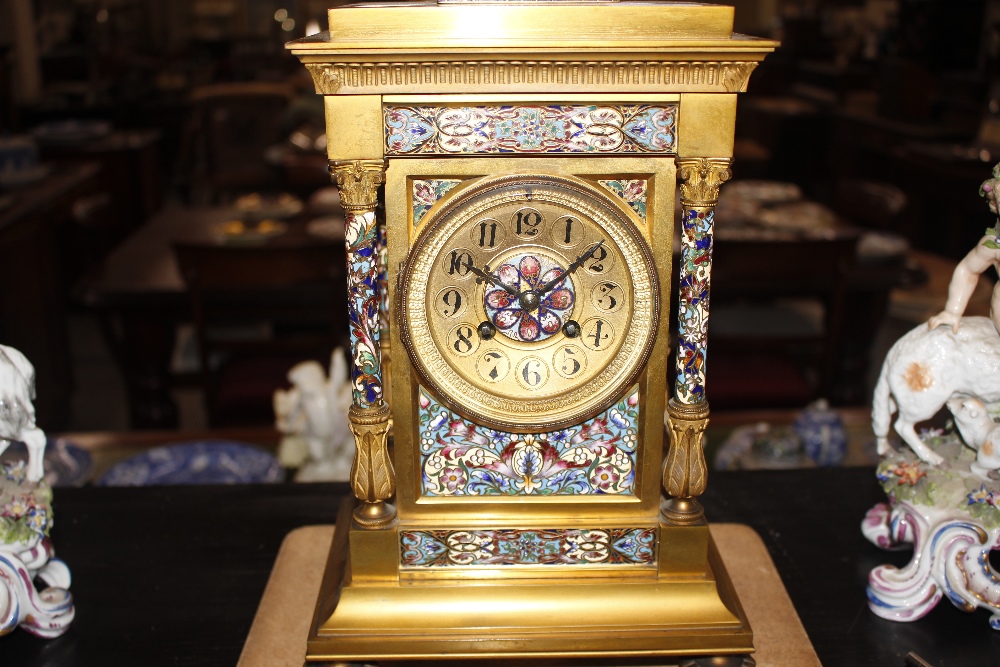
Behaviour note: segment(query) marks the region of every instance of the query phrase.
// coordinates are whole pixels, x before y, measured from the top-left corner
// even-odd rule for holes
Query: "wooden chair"
[[[802,407],[809,401],[827,394],[834,378],[843,329],[848,276],[854,257],[857,239],[854,235],[830,239],[782,241],[757,241],[717,240],[714,247],[706,389],[713,408],[731,409],[785,407]]]
[[[286,372],[297,362],[313,358],[327,367],[332,350],[347,341],[346,262],[344,245],[337,243],[281,247],[257,246],[250,247],[174,244],[175,257],[191,298],[191,310],[199,351],[200,379],[205,395],[206,412],[211,427],[273,423],[272,396],[275,389],[287,386]]]

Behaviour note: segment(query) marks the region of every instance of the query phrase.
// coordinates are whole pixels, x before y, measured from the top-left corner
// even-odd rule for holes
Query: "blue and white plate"
[[[255,446],[239,442],[211,440],[167,445],[152,449],[118,463],[105,473],[98,482],[98,486],[135,486],[221,484],[276,483],[284,481],[284,470],[272,454]]]
[[[91,479],[93,465],[92,458],[88,451],[62,438],[48,438],[43,463],[45,473],[44,480],[52,487],[63,487],[82,486]],[[15,440],[0,456],[0,464],[7,461],[27,461],[28,455],[26,445]]]

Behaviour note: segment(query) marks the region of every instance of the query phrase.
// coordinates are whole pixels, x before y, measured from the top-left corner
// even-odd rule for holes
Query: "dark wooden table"
[[[131,428],[175,428],[178,423],[177,407],[170,394],[172,380],[170,367],[176,341],[177,324],[190,320],[190,298],[175,260],[173,249],[174,243],[220,245],[219,225],[241,216],[231,207],[193,207],[171,206],[159,212],[126,239],[108,255],[98,273],[81,282],[76,296],[83,304],[99,313],[106,335],[110,339],[125,380]],[[316,244],[342,243],[341,240],[318,236],[308,231],[308,219],[328,216],[343,219],[342,215],[308,211],[288,222],[288,231],[264,242],[264,246],[293,248]]]
[[[39,667],[142,665],[233,666],[238,658],[281,541],[289,531],[302,525],[332,523],[345,484],[291,485],[270,486],[58,489],[55,499],[56,521],[53,535],[58,553],[72,568],[77,617],[66,636],[42,641],[20,630],[0,639],[0,663],[6,666]],[[883,498],[871,467],[767,472],[713,473],[703,501],[711,521],[749,523],[763,538],[824,666],[903,666],[906,653],[913,650],[937,667],[1000,665],[1000,634],[989,629],[986,612],[963,613],[944,601],[927,618],[907,625],[877,619],[866,607],[865,584],[869,569],[884,562],[905,563],[909,552],[888,554],[867,543],[858,529],[867,508]]]

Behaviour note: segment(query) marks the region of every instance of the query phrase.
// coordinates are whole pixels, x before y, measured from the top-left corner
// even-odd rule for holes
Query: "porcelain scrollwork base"
[[[40,637],[57,637],[67,630],[75,615],[72,597],[68,591],[71,581],[69,568],[61,561],[53,558],[54,548],[48,533],[52,525],[51,490],[45,482],[34,482],[28,479],[28,463],[12,462],[0,467],[0,635],[7,634],[19,626]],[[36,580],[46,585],[40,589],[36,587]]]
[[[6,634],[19,626],[31,633],[44,638],[58,637],[67,630],[74,619],[75,611],[71,595],[68,590],[71,580],[69,568],[60,560],[52,558],[54,552],[50,538],[39,537],[30,545],[0,545],[0,635]],[[34,583],[37,578],[48,586],[39,590]]]
[[[989,554],[1000,545],[1000,482],[983,480],[969,472],[970,451],[961,446],[954,435],[931,432],[923,434],[950,465],[942,468],[921,461],[908,451],[890,454],[877,468],[878,477],[888,494],[888,502],[877,504],[869,510],[862,524],[862,532],[869,541],[884,549],[905,549],[912,545],[913,557],[903,568],[883,564],[870,571],[867,593],[869,608],[881,618],[898,621],[914,621],[926,615],[944,598],[965,612],[983,608],[992,612],[989,623],[993,629],[1000,630],[1000,574],[990,565]]]

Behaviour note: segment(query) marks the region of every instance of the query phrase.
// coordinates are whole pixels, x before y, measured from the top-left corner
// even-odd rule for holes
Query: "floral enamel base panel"
[[[594,494],[617,495],[634,495],[639,412],[637,387],[633,386],[618,403],[594,418],[576,426],[554,432],[535,434],[515,434],[491,429],[466,420],[443,406],[421,387],[419,398],[420,460],[423,496],[449,496],[582,495]]]
[[[613,529],[567,529],[545,530],[508,529],[490,530],[424,530],[404,531],[400,532],[401,564],[404,568],[423,568],[457,566],[487,567],[491,566],[586,565],[643,565],[655,563],[656,530],[652,528],[617,528]]]

